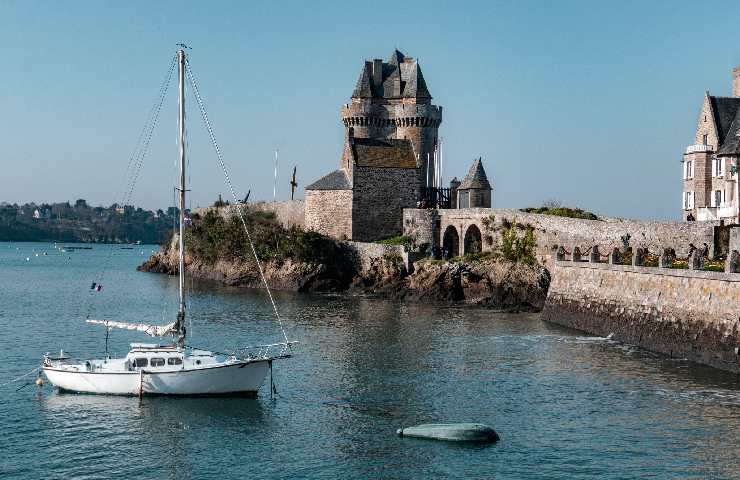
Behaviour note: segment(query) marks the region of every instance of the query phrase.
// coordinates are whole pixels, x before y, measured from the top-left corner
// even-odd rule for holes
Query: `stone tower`
[[[434,153],[438,139],[438,128],[442,120],[442,108],[431,103],[432,99],[417,60],[406,56],[396,49],[387,63],[380,59],[365,61],[356,84],[350,103],[342,106],[341,115],[346,137],[381,139],[407,139],[411,141],[419,172],[421,186],[426,186],[427,168],[434,172]],[[353,168],[346,151],[342,158],[342,167],[346,169]]]
[[[482,158],[478,158],[472,164],[467,175],[457,187],[457,208],[491,208],[491,192],[492,188],[482,164]]]

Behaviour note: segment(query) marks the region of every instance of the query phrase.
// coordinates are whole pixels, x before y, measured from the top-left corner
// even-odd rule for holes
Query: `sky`
[[[474,158],[481,156],[493,187],[493,207],[510,208],[537,206],[550,199],[605,215],[643,219],[680,219],[681,155],[692,139],[705,90],[717,95],[731,95],[731,67],[740,65],[740,48],[734,38],[740,3],[547,1],[261,2],[111,2],[0,1],[0,202],[57,202],[84,198],[92,205],[108,205],[121,199],[128,162],[179,41],[192,46],[189,59],[238,195],[251,191],[251,199],[272,200],[274,149],[279,148],[278,200],[289,199],[292,167],[297,164],[299,190],[338,166],[344,136],[338,110],[350,97],[364,60],[389,57],[395,47],[418,60],[435,103],[444,107],[440,135],[444,138],[445,179],[464,176]],[[172,206],[176,160],[176,83],[172,83],[133,195],[133,203],[148,209]],[[207,206],[227,190],[218,162],[195,109],[188,111],[190,206]]]

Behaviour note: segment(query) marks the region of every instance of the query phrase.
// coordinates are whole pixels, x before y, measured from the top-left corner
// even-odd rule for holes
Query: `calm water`
[[[736,377],[678,361],[672,361],[599,338],[589,337],[542,323],[536,315],[507,315],[472,309],[402,304],[378,300],[279,293],[277,297],[290,336],[301,341],[296,357],[276,364],[275,379],[280,398],[271,401],[267,389],[256,399],[138,399],[65,394],[16,383],[0,388],[0,478],[446,478],[740,478],[740,384]],[[104,348],[104,330],[83,324],[84,316],[165,323],[174,317],[176,279],[133,270],[154,247],[123,248],[105,245],[62,255],[49,244],[0,244],[0,320],[3,357],[0,366],[0,384],[39,365],[41,354],[62,347],[76,356],[101,355]],[[265,294],[201,283],[191,284],[192,344],[216,349],[280,340]],[[457,445],[395,437],[395,429],[422,422],[477,421],[493,424],[503,439],[491,446]],[[124,355],[128,341],[147,341],[135,333],[113,332],[111,350]],[[87,289],[100,270],[105,270],[103,291],[94,295]]]

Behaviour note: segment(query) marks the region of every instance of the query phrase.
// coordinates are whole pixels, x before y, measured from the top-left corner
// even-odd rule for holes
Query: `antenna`
[[[273,202],[277,201],[276,200],[277,180],[278,167],[279,149],[275,148],[275,156],[274,175],[274,179],[273,198]]]

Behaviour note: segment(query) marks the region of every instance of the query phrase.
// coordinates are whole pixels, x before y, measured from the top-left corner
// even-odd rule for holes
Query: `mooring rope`
[[[231,182],[230,177],[210,122],[207,115],[203,101],[199,93],[199,90],[189,62],[186,58],[186,68],[197,103],[204,123],[217,156],[219,163],[224,174],[225,180],[232,196],[237,213],[245,231],[263,283],[271,303],[281,331],[286,343],[290,345],[278,311],[277,307],[266,279],[246,222],[242,213],[241,205]]]
[[[42,367],[37,367],[32,370],[26,373],[14,378],[6,383],[0,384],[0,388],[2,388],[20,380],[40,370],[41,368]]]

